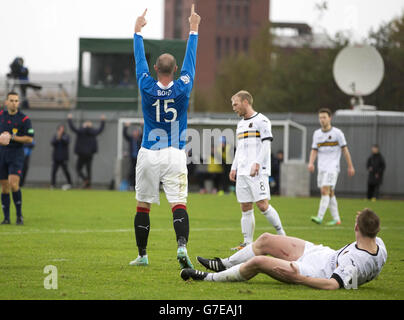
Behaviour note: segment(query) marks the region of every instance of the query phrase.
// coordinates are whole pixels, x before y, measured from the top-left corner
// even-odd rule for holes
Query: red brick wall
[[[212,85],[215,79],[220,61],[221,59],[225,59],[226,55],[239,51],[244,51],[251,38],[256,35],[262,25],[269,20],[269,0],[165,0],[165,32],[164,37],[167,39],[174,39],[175,22],[181,24],[181,39],[187,39],[189,31],[189,26],[188,19],[192,2],[196,4],[196,12],[200,15],[202,19],[199,31],[199,36],[196,79],[196,86],[200,89],[209,89]],[[176,1],[182,1],[180,13],[179,21],[174,18],[175,13]],[[179,7],[181,3],[177,3],[177,11]],[[217,46],[220,42],[220,48]]]

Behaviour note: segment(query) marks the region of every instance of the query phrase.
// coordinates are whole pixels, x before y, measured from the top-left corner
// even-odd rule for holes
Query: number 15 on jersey
[[[174,104],[175,103],[174,99],[160,100],[158,99],[152,106],[156,108],[156,122],[161,122],[164,120],[164,122],[172,122],[176,120],[177,118],[177,111],[174,107],[169,107],[170,104]],[[172,115],[171,119],[167,119],[163,116],[164,119],[161,119],[161,115],[160,108],[161,102],[163,102],[163,105],[164,111],[166,115],[170,113],[172,113]]]

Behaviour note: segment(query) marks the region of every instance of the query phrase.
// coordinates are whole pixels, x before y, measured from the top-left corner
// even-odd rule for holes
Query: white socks
[[[255,227],[255,220],[254,211],[253,209],[242,213],[241,223],[241,227],[242,233],[244,237],[244,243],[249,244],[253,242],[253,238]],[[281,219],[280,221],[279,215],[275,209],[269,204],[266,211],[261,213],[265,216],[269,223],[273,225],[278,235],[286,235],[286,234],[282,226]]]
[[[330,196],[327,195],[327,196],[322,195],[321,198],[318,213],[317,217],[321,219],[322,220],[329,205],[330,200]]]
[[[327,195],[328,196],[321,196],[321,198],[318,213],[318,218],[323,219],[327,208],[329,208],[332,216],[333,220],[340,221],[340,218],[338,208],[338,204],[335,195],[331,197]]]
[[[254,257],[255,255],[252,248],[252,244],[249,244],[244,248],[236,252],[236,253],[229,257],[225,259],[221,259],[221,260],[223,264],[226,268],[230,268],[237,265],[247,261]]]
[[[278,235],[286,235],[285,231],[283,229],[282,224],[280,220],[279,216],[276,210],[270,205],[268,205],[268,207],[266,211],[265,212],[261,212],[266,218],[270,224],[272,224],[276,230]]]
[[[244,237],[244,243],[248,244],[253,242],[253,238],[255,226],[255,220],[254,211],[253,209],[242,213],[241,223],[241,227],[242,233]]]
[[[333,218],[333,220],[340,221],[340,218],[338,208],[338,204],[335,195],[334,196],[330,198],[329,207],[331,214]]]
[[[241,264],[234,266],[224,271],[216,273],[210,273],[203,279],[206,281],[228,282],[239,281],[245,281],[246,279],[241,276],[240,271]],[[246,249],[243,249],[239,251],[242,251]]]

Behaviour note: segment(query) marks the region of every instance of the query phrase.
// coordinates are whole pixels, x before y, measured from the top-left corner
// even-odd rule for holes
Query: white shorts
[[[143,202],[160,204],[159,189],[161,181],[167,199],[169,203],[186,203],[188,190],[188,185],[186,159],[185,151],[173,147],[170,147],[159,150],[150,150],[142,147],[139,151],[136,169],[136,200]]]
[[[339,173],[336,171],[319,171],[318,174],[317,178],[317,182],[318,188],[320,188],[326,186],[331,186],[331,187],[334,191],[337,182],[338,176]]]
[[[294,263],[298,265],[300,274],[310,277],[319,278],[329,278],[330,269],[329,262],[331,255],[335,254],[335,250],[328,247],[324,247],[323,245],[316,245],[310,242],[306,241],[303,255],[296,261]]]
[[[246,175],[237,175],[236,182],[236,194],[238,202],[241,203],[256,202],[265,199],[270,199],[269,176],[265,174],[260,174],[262,175],[257,175],[253,177]]]

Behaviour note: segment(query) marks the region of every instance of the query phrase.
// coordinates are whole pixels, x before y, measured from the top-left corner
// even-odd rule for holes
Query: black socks
[[[188,214],[186,210],[186,206],[180,204],[172,208],[173,216],[173,224],[176,235],[176,239],[178,244],[178,246],[184,246],[187,244],[189,235],[189,221]]]
[[[137,207],[137,212],[134,221],[135,234],[136,238],[136,242],[138,247],[139,255],[142,256],[146,255],[146,250],[149,232],[150,230],[150,219],[149,215],[150,209],[147,208]]]
[[[22,215],[21,209],[22,205],[22,196],[20,188],[18,191],[12,193],[13,200],[16,208],[16,213],[17,217],[21,217]]]
[[[2,193],[1,196],[1,202],[5,221],[6,220],[10,220],[10,194],[8,193]],[[22,196],[20,188],[17,192],[12,192],[12,196],[16,209],[16,214],[18,218],[22,216],[22,209],[21,211],[22,205]]]
[[[2,193],[1,196],[1,201],[4,217],[5,220],[10,220],[10,216],[9,212],[10,206],[10,195],[7,193]]]
[[[134,221],[134,226],[137,246],[138,248],[139,256],[143,256],[146,255],[146,250],[150,228],[150,217],[149,215],[150,209],[141,207],[137,207],[136,215]],[[187,245],[189,234],[189,220],[185,205],[177,205],[172,208],[173,216],[173,224],[176,235],[176,239],[179,247]]]

